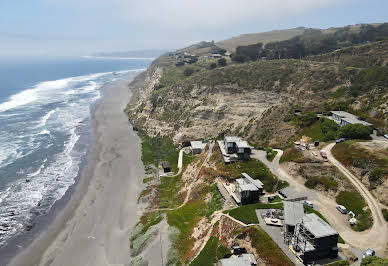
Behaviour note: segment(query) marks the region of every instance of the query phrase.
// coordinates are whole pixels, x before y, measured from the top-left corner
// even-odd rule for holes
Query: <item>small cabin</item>
[[[170,162],[164,161],[166,162],[162,162],[161,165],[163,169],[164,173],[168,173],[171,172],[171,167],[169,163]]]

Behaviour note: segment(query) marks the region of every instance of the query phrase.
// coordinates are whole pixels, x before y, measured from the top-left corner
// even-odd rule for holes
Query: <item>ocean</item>
[[[90,128],[91,107],[100,99],[102,93],[100,89],[106,84],[117,80],[130,73],[146,69],[152,60],[148,58],[81,57],[77,58],[0,58],[0,247],[5,246],[10,239],[32,229],[36,225],[38,218],[48,213],[53,204],[63,197],[70,186],[75,183],[84,162],[91,143],[92,135]]]

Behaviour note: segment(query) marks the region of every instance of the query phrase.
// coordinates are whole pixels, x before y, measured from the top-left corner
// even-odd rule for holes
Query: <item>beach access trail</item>
[[[88,162],[83,171],[80,183],[77,187],[69,202],[52,223],[34,242],[11,261],[10,265],[64,265],[85,266],[128,265],[130,261],[129,244],[129,231],[136,223],[139,217],[137,211],[137,196],[140,191],[144,170],[140,158],[141,151],[140,140],[134,133],[123,110],[129,101],[130,95],[128,88],[129,78],[107,85],[104,89],[104,97],[94,110],[91,121],[95,137],[93,146],[88,158]]]

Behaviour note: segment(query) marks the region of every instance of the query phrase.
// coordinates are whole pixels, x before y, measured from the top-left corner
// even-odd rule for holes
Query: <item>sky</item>
[[[286,29],[298,27],[329,28],[361,23],[388,22],[388,0],[194,0],[48,0],[0,0],[0,55],[86,55],[98,52],[108,52],[153,49],[177,49],[201,41],[222,40],[241,34],[262,32],[279,29]]]

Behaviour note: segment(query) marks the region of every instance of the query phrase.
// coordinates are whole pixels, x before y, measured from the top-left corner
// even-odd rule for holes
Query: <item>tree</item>
[[[187,77],[192,75],[194,73],[194,69],[190,67],[191,68],[188,67],[186,68],[185,68],[184,72],[183,72],[186,77],[187,75]]]
[[[370,127],[360,124],[350,124],[343,126],[340,130],[340,136],[344,138],[355,139],[363,139],[367,140],[371,139],[370,134],[372,133],[372,129]]]
[[[217,64],[215,63],[211,63],[210,65],[210,69],[215,69],[217,66]]]
[[[323,117],[322,116],[320,120],[322,132],[325,134],[331,131],[332,132],[336,132],[338,129],[338,125],[333,120]]]
[[[299,125],[302,127],[307,127],[311,125],[316,121],[317,121],[317,117],[316,113],[312,112],[308,112],[310,113],[307,113],[300,115],[298,119],[299,121]]]
[[[239,54],[232,54],[231,57],[232,60],[239,63],[243,63],[249,60],[250,59],[244,56]]]
[[[224,58],[220,58],[218,61],[218,65],[223,67],[224,66],[228,65],[227,64],[226,59]]]

